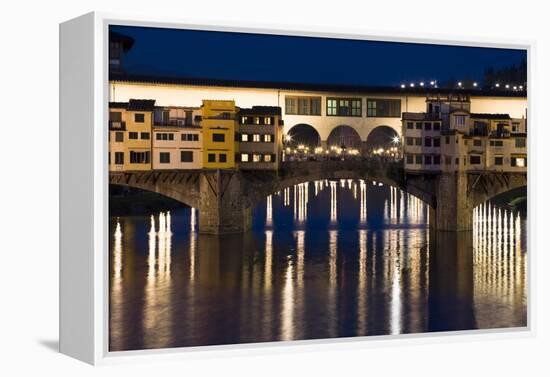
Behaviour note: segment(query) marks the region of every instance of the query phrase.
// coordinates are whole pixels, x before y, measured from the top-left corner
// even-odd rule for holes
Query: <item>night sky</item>
[[[118,26],[111,26],[111,30],[130,36],[135,40],[134,46],[126,55],[125,66],[127,73],[162,76],[176,76],[202,78],[334,84],[379,85],[397,86],[401,83],[436,80],[440,83],[450,80],[471,80],[482,81],[484,70],[492,65],[496,69],[520,63],[527,56],[524,50],[465,47],[386,42],[347,40],[324,38],[277,36],[269,35]]]

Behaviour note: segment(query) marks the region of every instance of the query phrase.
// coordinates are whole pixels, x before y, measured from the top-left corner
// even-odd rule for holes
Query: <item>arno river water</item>
[[[189,208],[172,211],[153,212],[145,216],[110,217],[110,351],[190,346],[430,332],[455,330],[501,328],[526,326],[526,260],[526,221],[517,213],[487,203],[475,209],[473,233],[438,233],[428,230],[427,207],[416,198],[393,188],[362,181],[340,180],[312,182],[296,186],[271,196],[254,210],[253,229],[245,234],[216,237],[197,233],[198,212]]]

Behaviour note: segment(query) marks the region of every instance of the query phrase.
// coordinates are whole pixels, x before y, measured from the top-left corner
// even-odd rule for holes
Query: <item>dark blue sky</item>
[[[519,64],[526,56],[526,50],[499,49],[368,41],[347,40],[324,38],[298,37],[237,33],[200,31],[120,26],[111,26],[111,30],[133,37],[135,41],[133,48],[127,54],[125,64],[128,73],[167,76],[179,76],[203,78],[292,82],[379,85],[398,85],[403,82],[437,80],[441,83],[453,79],[482,81],[484,70],[490,66],[498,68]]]

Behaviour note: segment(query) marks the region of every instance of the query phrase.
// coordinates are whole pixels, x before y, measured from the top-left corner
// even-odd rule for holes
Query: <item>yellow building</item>
[[[110,171],[138,171],[151,170],[152,140],[152,127],[154,104],[155,100],[142,100],[130,99],[128,103],[114,102],[109,103],[109,167]]]
[[[236,109],[234,101],[224,100],[202,100],[202,120],[201,124],[203,131],[203,167],[207,169],[228,169],[236,167],[235,160],[235,155],[237,151],[235,139],[236,121]]]

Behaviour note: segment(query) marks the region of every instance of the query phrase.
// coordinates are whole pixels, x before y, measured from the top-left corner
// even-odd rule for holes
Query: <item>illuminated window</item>
[[[261,155],[259,154],[253,154],[253,162],[260,162],[261,160]]]
[[[272,123],[272,118],[270,117],[265,117],[264,120],[264,124],[267,125],[271,125]]]
[[[272,156],[270,154],[266,154],[265,156],[264,154],[264,162],[271,162],[272,160]]]
[[[254,134],[252,135],[253,137],[252,141],[255,142],[260,142],[260,134]]]
[[[331,115],[337,115],[337,101],[334,99],[328,99],[327,102],[327,115],[333,116]]]
[[[514,167],[526,167],[527,165],[527,161],[525,157],[512,157],[511,160],[511,166]]]
[[[464,115],[455,115],[455,124],[460,126],[465,125],[466,120],[466,116]]]
[[[297,98],[290,97],[286,97],[285,100],[285,108],[286,114],[297,114]]]
[[[249,155],[245,153],[241,154],[241,162],[249,162]]]
[[[286,114],[305,115],[321,115],[321,97],[307,97],[303,96],[297,97],[292,96],[292,97],[287,96],[285,99],[285,108]],[[271,124],[270,122],[265,124]]]
[[[264,142],[272,142],[273,140],[273,135],[269,134],[265,134],[264,137]]]
[[[247,134],[241,134],[241,142],[248,142],[249,140],[249,135]]]

